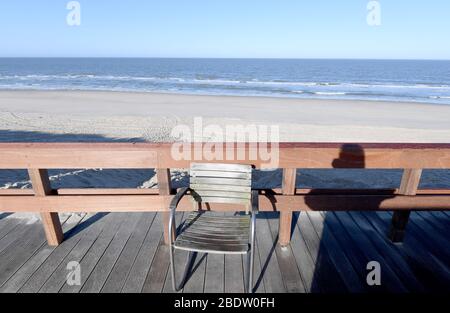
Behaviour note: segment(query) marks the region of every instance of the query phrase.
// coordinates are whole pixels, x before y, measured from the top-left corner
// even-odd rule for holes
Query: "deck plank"
[[[338,239],[329,229],[324,227],[320,212],[306,212],[317,234],[320,234],[321,238],[320,244],[322,249],[326,249],[330,258],[330,260],[339,273],[347,288],[351,292],[362,292],[367,291],[366,285],[362,283],[355,270],[350,259],[343,251]]]
[[[373,243],[359,227],[347,212],[335,212],[329,216],[335,216],[339,221],[353,242],[355,249],[359,250],[364,258],[364,262],[362,270],[362,278],[364,282],[368,272],[366,269],[367,263],[371,261],[376,261],[380,263],[383,276],[382,277],[382,282],[380,286],[369,286],[370,291],[375,291],[379,288],[385,292],[407,292],[408,290],[396,274],[395,267],[391,267],[391,265],[382,254],[379,253]]]
[[[365,234],[373,244],[377,250],[378,254],[373,258],[383,257],[389,265],[392,270],[398,275],[400,279],[410,291],[417,292],[424,292],[425,290],[421,284],[416,278],[412,268],[401,254],[396,250],[394,245],[390,242],[386,236],[381,236],[364,217],[360,212],[349,212],[349,214],[356,224]]]
[[[110,222],[105,225],[105,227],[97,239],[87,252],[80,262],[80,267],[82,270],[81,277],[81,281],[80,285],[72,285],[64,284],[59,292],[64,293],[75,293],[79,292],[97,263],[112,240],[118,229],[120,225],[121,220],[126,217],[126,213],[112,213]]]
[[[417,214],[428,223],[437,231],[442,235],[446,236],[445,235],[447,232],[447,230],[450,225],[445,225],[445,223],[447,219],[444,220],[440,218],[434,214],[435,212],[412,212],[416,214]]]
[[[275,248],[275,252],[281,272],[284,284],[287,292],[302,293],[307,292],[303,282],[295,259],[292,252],[291,245],[282,246],[278,243]],[[279,223],[278,218],[268,218],[267,220],[268,222],[273,241],[276,242],[278,238]],[[290,230],[292,227],[286,227]],[[290,238],[290,235],[285,235]]]
[[[38,293],[55,293],[59,291],[67,281],[67,275],[69,271],[67,265],[71,262],[76,262],[80,263],[85,255],[97,240],[104,228],[108,226],[112,222],[113,218],[113,214],[108,214],[106,217],[97,223],[95,223],[91,229],[83,236],[57,267],[40,289]],[[81,269],[81,273],[84,271]]]
[[[303,239],[311,257],[314,263],[314,267],[312,268],[313,278],[311,289],[314,292],[335,293],[337,292],[342,293],[348,290],[343,280],[330,260],[330,256],[325,248],[321,243],[322,237],[322,233],[317,233],[314,228],[308,215],[306,212],[299,212],[297,220],[297,227]]]
[[[433,215],[429,214],[429,212],[413,212],[411,219],[421,230],[424,234],[424,237],[428,238],[433,241],[436,253],[434,254],[447,264],[450,264],[450,239],[447,234],[448,230],[447,228],[441,225]],[[432,237],[429,233],[433,233]]]
[[[0,286],[2,286],[6,281],[10,279],[13,274],[30,258],[39,250],[38,249],[46,243],[42,225],[40,222],[35,222],[28,226],[20,236],[13,243],[3,250],[1,255],[2,259],[2,263],[0,265]],[[68,216],[66,216],[62,222],[64,223]]]
[[[131,235],[134,227],[138,221],[140,214],[127,214],[125,219],[121,223],[119,229],[105,251],[85,282],[80,291],[82,293],[98,293],[100,292],[112,269],[128,239]]]
[[[19,290],[19,292],[25,292],[27,293],[38,292],[43,285],[73,248],[84,236],[89,236],[91,231],[95,231],[96,228],[102,225],[101,221],[104,219],[105,214],[94,214],[92,213],[85,216],[80,224],[67,233],[65,241],[55,248],[51,254],[46,260]]]
[[[143,285],[142,292],[147,293],[158,293],[162,292],[168,272],[169,264],[169,248],[164,242],[164,237],[162,233],[161,234],[157,250],[152,262],[150,269]]]
[[[0,266],[0,286],[2,286],[14,273],[34,255],[39,248],[45,244],[45,240],[43,240],[42,235],[43,228],[41,222],[34,222],[33,224],[29,225],[25,232],[18,237],[16,241],[15,241],[2,252],[3,256],[2,257],[3,261]],[[65,215],[62,219],[62,224],[69,218]]]
[[[299,272],[305,288],[305,292],[311,292],[313,283],[315,265],[307,247],[303,237],[300,232],[297,226],[299,212],[293,214],[293,219],[296,223],[293,227],[291,242],[290,246],[292,250],[292,253],[296,261]]]
[[[25,262],[17,272],[0,288],[0,292],[8,292],[10,293],[17,292],[33,274],[47,259],[55,249],[56,247],[43,244],[39,250],[29,259]],[[62,223],[62,228],[64,233],[68,233],[78,225],[83,219],[86,215],[72,214],[66,221]]]
[[[197,253],[193,266],[187,281],[183,289],[183,292],[190,293],[204,293],[204,286],[206,269],[207,257],[208,254],[204,253]],[[170,276],[169,274],[168,272],[168,276]]]
[[[450,230],[450,217],[445,214],[445,212],[439,211],[431,211],[430,214],[435,217],[436,220],[443,226],[445,231],[444,233],[447,234],[448,230],[449,228]]]
[[[433,259],[426,246],[417,239],[415,234],[411,233],[411,229],[414,229],[414,225],[409,225],[408,231],[405,237],[403,244],[399,245],[394,245],[396,250],[403,255],[405,259],[413,270],[415,276],[427,290],[441,292],[446,289],[449,290],[450,274],[449,270],[444,266]],[[387,213],[373,212],[364,212],[362,213],[378,232],[382,236],[387,234],[391,220],[391,215]]]
[[[0,240],[2,239],[4,237],[13,230],[19,225],[20,225],[22,221],[23,224],[23,220],[17,218],[11,217],[7,218],[5,218],[1,220],[0,221]],[[2,249],[3,245],[0,241],[0,246],[0,250]]]
[[[262,267],[260,275],[262,275],[266,292],[285,292],[285,288],[280,268],[276,256],[275,249],[277,242],[273,240],[267,220],[266,214],[261,212],[257,216],[256,235],[259,249],[258,249]],[[258,279],[258,275],[255,275],[255,279]]]
[[[411,226],[408,230],[418,238],[423,244],[428,245],[427,249],[437,258],[441,260],[445,264],[450,264],[450,242],[449,238],[444,236],[431,225],[415,212],[412,212],[416,214],[411,214],[410,221]],[[432,241],[432,245],[428,244]]]
[[[155,213],[145,213],[140,215],[139,221],[121,253],[110,274],[102,289],[102,292],[111,293],[116,292],[120,292],[125,282],[135,260],[151,224],[154,218]]]
[[[206,267],[205,280],[205,284],[204,289],[205,293],[223,293],[225,289],[225,256],[222,254],[209,254],[207,258]]]
[[[151,225],[141,248],[139,252],[122,289],[122,292],[141,292],[146,278],[158,247],[159,240],[163,231],[162,222],[162,214],[156,214]]]
[[[225,286],[224,293],[240,293],[244,292],[244,285],[243,262],[243,256],[239,255],[227,254],[225,257]]]
[[[20,243],[23,240],[22,237],[29,237],[29,234],[33,232],[32,227],[29,227],[36,224],[38,224],[38,222],[26,225],[28,224],[24,221],[21,221],[12,229],[5,234],[0,240],[0,256],[2,255],[4,250],[8,249],[8,247],[15,246],[13,243],[18,242]]]

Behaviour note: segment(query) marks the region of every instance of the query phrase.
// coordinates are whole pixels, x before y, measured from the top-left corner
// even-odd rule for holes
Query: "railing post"
[[[157,177],[159,192],[160,195],[168,195],[172,194],[171,179],[170,173],[170,169],[165,168],[163,169],[158,169],[156,170],[157,174]],[[170,214],[170,212],[162,212],[163,217],[164,239],[165,244],[170,244],[170,238],[168,230]],[[175,232],[175,229],[173,229],[173,232]]]
[[[392,242],[397,243],[402,242],[404,237],[405,233],[406,226],[408,222],[410,214],[410,209],[405,211],[394,211],[390,230],[389,237]],[[404,169],[400,187],[399,192],[400,194],[413,196],[416,195],[422,173],[422,169]]]
[[[41,217],[45,232],[48,244],[51,246],[57,246],[62,242],[64,237],[58,214],[57,212],[42,212]],[[52,192],[47,170],[43,169],[28,169],[29,176],[31,180],[35,196],[40,197],[44,197],[48,195]]]
[[[282,246],[287,246],[290,242],[292,223],[292,212],[290,207],[287,211],[280,211],[279,228],[279,244]],[[283,168],[282,187],[282,191],[284,195],[294,195],[296,187],[296,168]]]

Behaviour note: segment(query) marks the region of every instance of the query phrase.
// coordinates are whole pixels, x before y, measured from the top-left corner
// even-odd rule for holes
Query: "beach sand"
[[[105,138],[157,141],[168,141],[173,140],[170,134],[173,127],[177,125],[188,125],[192,130],[194,117],[202,117],[203,127],[212,124],[224,127],[228,125],[278,125],[280,132],[280,141],[325,142],[428,142],[450,143],[450,106],[430,104],[339,100],[310,100],[286,98],[184,95],[170,94],[78,91],[0,91],[0,141],[28,141],[32,140],[63,141],[96,141]]]

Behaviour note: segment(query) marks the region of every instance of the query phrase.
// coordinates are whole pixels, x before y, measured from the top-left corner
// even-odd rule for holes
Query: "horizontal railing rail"
[[[260,156],[258,152],[263,148],[276,153],[276,167],[283,169],[282,188],[259,190],[259,206],[262,211],[280,211],[279,241],[283,245],[289,244],[293,211],[312,210],[328,211],[351,210],[394,210],[390,238],[395,241],[402,241],[410,210],[450,210],[450,189],[418,189],[422,169],[450,169],[450,144],[314,143],[283,143],[264,146],[260,144],[200,143],[187,144],[189,153],[185,153],[183,159],[173,157],[174,145],[169,143],[0,143],[0,169],[27,169],[34,189],[0,189],[0,211],[11,212],[40,212],[48,240],[51,245],[59,244],[63,236],[57,212],[132,212],[161,211],[166,225],[168,206],[173,193],[170,177],[170,168],[189,168],[191,162],[210,162],[251,164],[257,168],[268,167],[267,158]],[[402,185],[394,189],[314,189],[296,188],[297,171],[306,168],[320,168],[403,169]],[[74,169],[79,168],[130,169],[156,169],[159,187],[154,189],[112,188],[66,188],[52,189],[47,172],[48,169]],[[207,204],[201,208],[207,210],[236,210],[235,206],[224,204]],[[193,210],[192,202],[184,199],[180,204],[180,210]],[[214,152],[215,160],[205,156],[205,149]],[[168,239],[167,226],[164,238]]]
[[[239,163],[251,164],[258,168],[268,163],[257,154],[261,144],[254,144],[234,145],[207,143],[214,148],[222,146],[223,158],[216,160],[208,160],[198,150],[205,150],[204,145],[192,144],[190,158],[177,160],[172,157],[173,144],[167,143],[17,143],[0,143],[0,169],[16,169],[39,168],[54,169],[77,168],[114,168],[118,169],[135,168],[188,168],[192,161]],[[268,144],[268,149],[278,149],[279,153],[278,168],[362,168],[393,169],[414,168],[441,169],[450,167],[450,144],[400,144],[390,143],[386,144],[374,143],[346,144],[334,143],[281,143],[277,145]],[[226,152],[236,155],[243,154],[243,158],[228,158]],[[250,158],[251,153],[257,158]]]

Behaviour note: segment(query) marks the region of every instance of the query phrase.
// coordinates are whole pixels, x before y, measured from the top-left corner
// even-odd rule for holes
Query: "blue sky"
[[[369,26],[366,21],[368,0],[304,0],[163,0],[159,1],[131,0],[79,0],[81,7],[81,26],[67,26],[66,17],[69,12],[66,8],[67,1],[55,0],[32,1],[28,0],[0,1],[0,56],[33,56],[52,57],[56,56],[79,57],[227,57],[314,58],[450,59],[450,0],[379,0],[381,7],[381,26]]]

